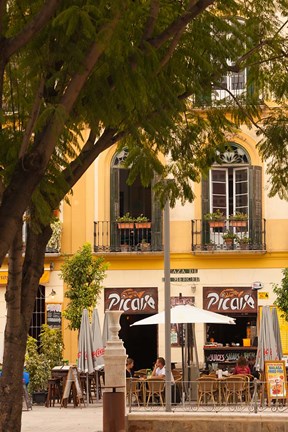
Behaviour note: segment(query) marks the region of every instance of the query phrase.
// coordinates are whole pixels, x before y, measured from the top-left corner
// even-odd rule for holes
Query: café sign
[[[105,288],[104,293],[105,310],[121,310],[129,314],[145,313],[149,314],[158,312],[158,292],[157,288]]]
[[[223,287],[203,287],[203,308],[214,312],[227,313],[257,313],[257,292],[252,290],[251,287],[235,287],[231,288]]]

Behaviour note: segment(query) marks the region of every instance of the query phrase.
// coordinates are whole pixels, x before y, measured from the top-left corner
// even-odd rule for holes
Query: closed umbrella
[[[106,344],[109,339],[110,339],[111,335],[110,327],[109,322],[109,315],[106,313],[105,312],[104,319],[103,327],[102,338],[104,347],[106,347]]]
[[[87,403],[89,406],[89,374],[94,372],[95,366],[96,366],[95,357],[93,350],[93,344],[92,333],[87,309],[84,309],[82,315],[78,343],[78,371],[86,373],[86,383]]]
[[[277,311],[276,307],[275,309],[274,307],[272,310],[272,315],[273,329],[278,353],[279,359],[282,359],[283,355],[281,338],[279,322]]]
[[[96,381],[96,397],[98,402],[99,396],[98,388],[99,382],[99,375],[98,377],[99,370],[103,369],[104,365],[104,347],[101,333],[100,322],[98,312],[99,311],[95,308],[93,311],[92,318],[92,332],[93,350],[95,358]]]
[[[258,341],[258,346],[256,358],[256,368],[262,372],[264,371],[264,364],[265,360],[279,360],[279,354],[278,354],[276,341],[273,328],[273,324],[272,313],[269,306],[264,306],[262,309],[262,315],[260,325],[260,331]]]

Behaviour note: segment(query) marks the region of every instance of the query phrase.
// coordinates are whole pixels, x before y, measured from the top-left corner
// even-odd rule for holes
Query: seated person
[[[134,370],[133,369],[134,365],[134,361],[133,359],[128,357],[126,361],[126,378],[133,378],[134,374]]]
[[[235,368],[234,369],[233,374],[238,375],[236,374],[241,374],[245,375],[250,374],[251,376],[251,371],[248,365],[248,363],[245,357],[244,356],[240,356],[237,362],[237,364]]]
[[[165,379],[166,372],[165,363],[165,359],[162,357],[158,357],[154,366],[152,373],[152,380],[154,376],[155,377]],[[179,389],[175,384],[174,376],[173,375],[171,371],[171,399],[173,403],[179,403],[180,401],[180,396]]]

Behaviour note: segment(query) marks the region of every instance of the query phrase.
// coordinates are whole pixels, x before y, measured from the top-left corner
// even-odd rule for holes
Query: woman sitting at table
[[[133,369],[134,365],[134,361],[133,359],[128,357],[126,361],[126,378],[133,378],[134,374],[134,370]]]
[[[236,374],[248,375],[246,374],[251,375],[251,371],[248,365],[248,363],[245,357],[244,356],[240,356],[237,362],[237,364],[235,368],[234,369],[233,374],[238,375]]]

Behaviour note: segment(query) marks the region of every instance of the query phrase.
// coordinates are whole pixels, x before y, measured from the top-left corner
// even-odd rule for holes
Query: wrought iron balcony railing
[[[153,226],[151,222],[141,224],[133,222],[120,223],[115,221],[96,221],[94,224],[94,252],[153,252],[163,250],[159,240],[160,236],[158,232],[153,231]]]
[[[192,251],[196,252],[235,251],[266,251],[266,219],[252,218],[251,219],[241,220],[224,219],[222,220],[212,220],[210,221],[199,219],[192,220]]]

